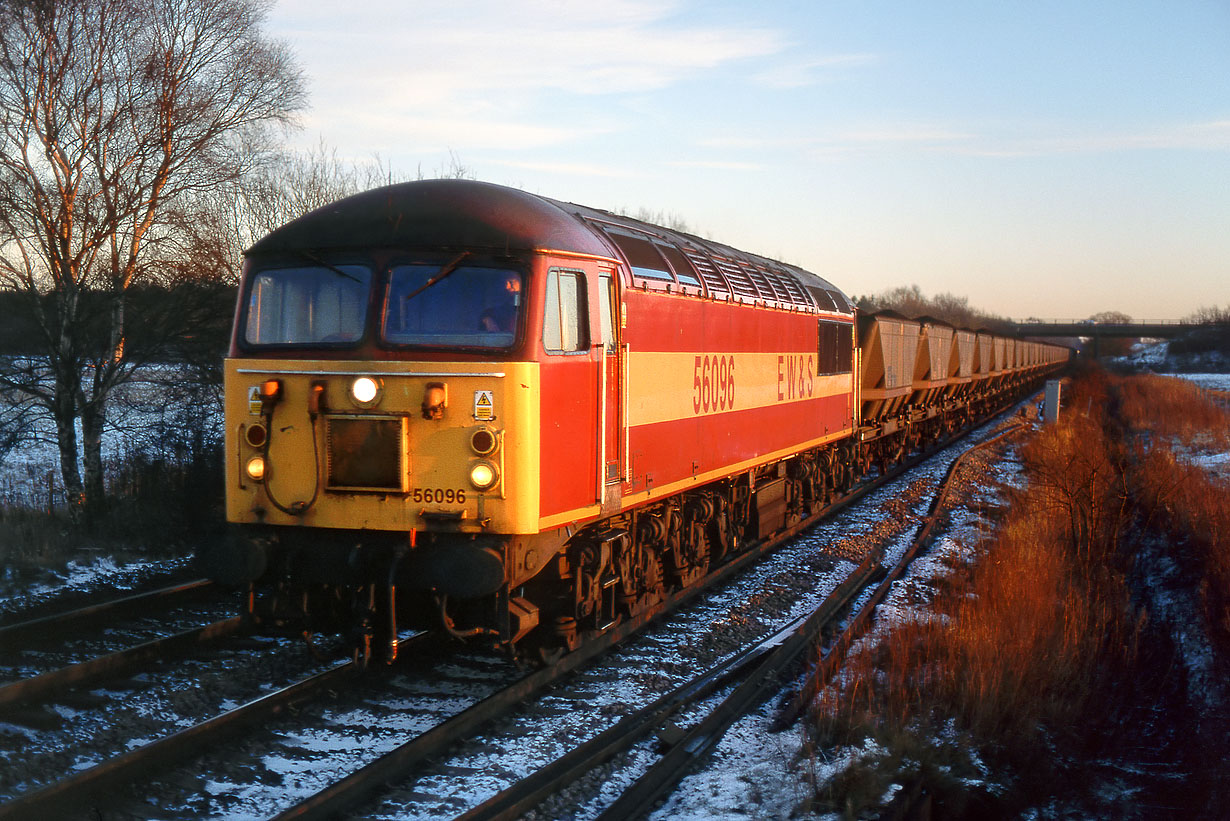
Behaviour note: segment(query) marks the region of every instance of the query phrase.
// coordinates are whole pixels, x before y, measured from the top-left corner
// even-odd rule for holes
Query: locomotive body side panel
[[[626,308],[628,468],[624,489],[625,504],[633,504],[707,482],[850,435],[854,422],[853,370],[821,374],[818,322],[833,321],[846,332],[838,337],[849,347],[852,339],[849,318],[767,309],[740,304],[628,289],[623,296]]]

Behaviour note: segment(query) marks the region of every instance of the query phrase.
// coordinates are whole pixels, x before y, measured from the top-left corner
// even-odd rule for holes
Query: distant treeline
[[[222,357],[227,349],[236,296],[235,286],[213,283],[185,283],[172,286],[134,285],[126,291],[123,304],[125,319],[124,357],[151,361],[182,361],[211,356]],[[0,290],[0,356],[45,355],[47,348],[43,334],[56,332],[54,305],[48,297],[40,297],[49,328],[41,328],[32,295]],[[115,307],[110,294],[87,290],[81,296],[85,329],[84,343],[92,354],[111,347],[105,331],[110,327],[108,319]]]
[[[891,310],[912,319],[925,316],[940,320],[956,327],[976,330],[985,329],[1000,333],[1011,333],[1014,327],[1010,319],[996,315],[971,307],[967,298],[945,293],[928,298],[916,284],[909,286],[900,286],[877,294],[854,297],[858,308],[863,312],[873,312],[883,310]]]

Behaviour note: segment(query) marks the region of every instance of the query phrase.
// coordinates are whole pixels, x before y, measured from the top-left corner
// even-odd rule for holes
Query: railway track
[[[240,726],[257,708],[224,710],[225,718],[203,732],[181,733],[178,728],[195,714],[227,703],[228,687],[219,687],[216,695],[202,692],[241,665],[287,648],[294,657],[271,664],[293,669],[304,656],[300,642],[246,636],[243,618],[231,615],[212,622],[208,617],[237,611],[238,604],[203,580],[164,588],[5,626],[0,632],[0,659],[10,680],[0,686],[0,736],[16,750],[0,750],[0,794],[12,796],[0,806],[0,817],[57,817],[62,809],[82,806],[73,797],[91,784],[113,784],[120,772],[140,776],[139,758],[167,762],[216,732],[222,735]],[[262,700],[274,713],[301,693],[293,691]],[[168,733],[175,743],[151,745],[123,739]],[[196,622],[196,626],[166,635],[167,630]],[[65,776],[63,785],[46,784],[58,774]],[[37,746],[37,752],[20,754],[23,746]],[[212,679],[204,673],[215,667]]]
[[[724,682],[737,677],[738,682],[725,697],[715,702],[685,731],[676,731],[662,756],[597,817],[602,821],[643,817],[678,781],[708,755],[734,721],[781,689],[781,680],[808,649],[821,644],[822,633],[837,624],[848,605],[874,584],[871,594],[863,598],[856,614],[846,622],[837,638],[822,651],[820,663],[779,719],[782,728],[793,722],[814,696],[817,686],[835,672],[845,651],[867,627],[875,610],[891,587],[927,543],[952,484],[952,479],[966,455],[1021,429],[1018,424],[975,446],[952,462],[927,515],[911,543],[890,568],[881,566],[882,556],[869,556],[819,607],[758,644],[706,672],[554,762],[458,817],[466,821],[498,821],[519,817],[580,776],[649,734],[665,727],[670,716],[713,692]]]
[[[344,683],[347,678],[356,674],[354,662],[346,661],[319,673],[147,744],[142,745],[0,806],[0,819],[47,817],[76,813],[87,813],[97,805],[99,795],[124,783],[130,784],[189,756],[203,747],[214,745],[254,724],[271,719],[301,702]]]
[[[145,612],[152,608],[173,606],[198,598],[203,594],[214,589],[212,581],[202,578],[143,592],[29,619],[0,625],[0,648],[25,640],[34,635],[43,635],[76,627],[90,621],[116,618]]]
[[[0,703],[0,712],[22,704],[46,702],[70,689],[93,685],[104,680],[133,674],[154,659],[176,654],[236,633],[242,625],[238,617],[215,618],[219,615],[236,612],[234,603],[220,596],[211,583],[202,579],[59,612],[0,627]],[[167,630],[181,628],[168,636]]]
[[[484,726],[636,634],[661,614],[653,613],[629,621],[565,657],[554,666],[531,675],[372,762],[361,769],[276,815],[277,820],[336,818],[391,782],[410,780],[421,763],[444,752],[459,739],[470,737]],[[569,782],[579,770],[614,754],[618,747],[630,744],[670,714],[712,689],[716,682],[730,674],[728,660],[636,714],[640,719],[631,721],[610,740],[593,740],[599,751],[569,752],[549,768],[553,775],[530,777],[549,780],[548,786],[513,786],[517,799],[492,799],[510,803],[510,808],[473,817],[514,818],[529,806],[519,791],[532,791],[537,799]],[[869,578],[880,573],[877,561],[863,562],[819,608],[778,636],[769,639],[763,647],[782,645],[758,665],[751,664],[765,648],[752,648],[733,668],[748,671],[760,689],[772,681],[806,647],[811,646],[819,629],[829,624],[844,604]],[[933,455],[934,451],[866,484],[821,513],[819,519],[829,516],[893,480]],[[809,519],[761,550],[752,550],[721,570],[712,585],[722,584],[773,547],[816,523]],[[762,689],[738,690],[738,701],[723,704],[719,712],[728,721],[740,714],[736,704],[747,705],[762,695]],[[690,590],[667,602],[664,610],[670,613],[697,596],[700,591]],[[694,737],[676,746],[686,760],[698,750]],[[720,738],[720,732],[710,726],[709,738]],[[586,760],[578,765],[572,757],[580,756]]]
[[[117,678],[135,673],[152,660],[189,651],[196,646],[234,635],[242,628],[243,619],[236,616],[85,660],[0,686],[0,710],[23,704],[49,701],[71,688],[95,684],[108,678]]]
[[[406,744],[396,745],[340,778],[277,812],[276,818],[332,817],[385,790],[388,783],[409,780],[428,761],[496,719],[505,716],[525,700],[564,679],[643,627],[656,613],[617,627],[606,639],[565,656],[555,667],[519,675],[508,667],[491,678],[485,694],[474,690],[458,698],[465,702],[446,719],[426,724],[419,733],[402,726],[398,731],[414,735]],[[215,748],[244,729],[283,718],[314,701],[324,703],[323,712],[355,709],[322,696],[351,685],[349,665],[338,665],[300,684],[285,687],[221,715],[132,750],[52,785],[21,795],[0,807],[0,818],[47,817],[97,806],[97,799],[142,779],[155,792],[161,789],[159,771],[203,748]],[[658,722],[717,688],[730,686],[732,676],[751,674],[751,679],[777,681],[763,666],[769,657],[781,658],[774,646],[808,644],[812,639],[784,638],[802,630],[809,634],[815,624],[804,630],[798,618],[776,638],[728,659],[703,675],[693,677],[635,715],[642,724],[639,734],[647,733],[645,721]],[[414,708],[430,715],[449,711],[421,695],[435,686],[448,700],[447,687],[420,683]],[[894,473],[871,482],[834,507],[846,507],[914,466],[917,459]],[[857,581],[840,586],[850,594],[874,568],[866,564],[854,572]],[[723,572],[723,579],[734,575],[758,555],[755,551]],[[424,672],[398,673],[400,689],[415,690],[409,679]],[[667,604],[674,610],[698,594],[694,591]],[[631,739],[633,716],[627,717],[619,734]],[[696,750],[693,740],[672,749]],[[273,732],[291,736],[297,731],[284,728]],[[247,809],[220,810],[248,816]],[[141,799],[128,787],[129,802]],[[212,772],[198,761],[193,770]],[[207,815],[218,811],[218,806],[210,803]],[[176,781],[172,775],[161,777],[163,781]]]

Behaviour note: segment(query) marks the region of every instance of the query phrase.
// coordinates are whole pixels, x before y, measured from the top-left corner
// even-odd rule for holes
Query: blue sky
[[[694,2],[690,0],[366,0],[349,8],[332,0],[278,0],[267,24],[272,34],[290,42],[309,78],[313,104],[295,141],[306,148],[322,141],[357,162],[378,156],[407,177],[446,167],[452,154],[478,178],[604,209],[660,212],[681,218],[695,233],[814,270],[857,296],[904,284],[968,297],[972,305],[1007,316],[1078,317],[1113,309],[1140,318],[1178,318],[1204,305],[1230,305],[1230,1],[1010,2]]]

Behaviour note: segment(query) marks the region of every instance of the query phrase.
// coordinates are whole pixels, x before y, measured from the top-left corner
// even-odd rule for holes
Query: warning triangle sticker
[[[473,415],[476,420],[489,420],[494,418],[493,390],[476,390],[474,394],[474,411]]]

